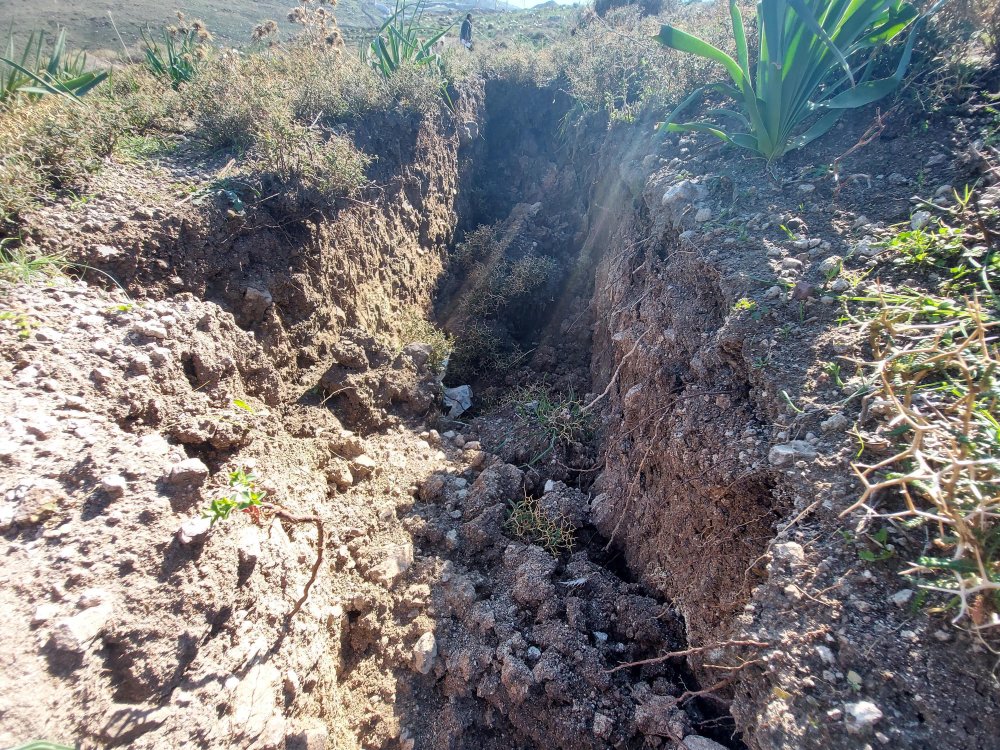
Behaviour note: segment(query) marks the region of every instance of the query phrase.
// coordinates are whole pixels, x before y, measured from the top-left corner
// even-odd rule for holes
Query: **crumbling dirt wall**
[[[294,187],[277,188],[270,194],[255,195],[243,190],[246,211],[233,212],[230,200],[220,189],[232,171],[225,161],[170,164],[159,170],[123,164],[96,177],[95,199],[78,210],[59,206],[35,219],[31,237],[40,245],[69,252],[72,257],[111,276],[135,298],[158,298],[184,292],[215,302],[232,313],[241,327],[253,333],[286,381],[316,382],[315,368],[329,362],[345,327],[381,334],[395,333],[409,312],[428,309],[461,213],[467,213],[483,103],[483,88],[472,83],[456,94],[454,111],[443,108],[427,115],[367,122],[353,135],[361,148],[375,149],[374,184],[358,197],[336,199],[296,192]],[[203,192],[178,196],[182,184],[201,184]],[[396,135],[389,144],[383,129]],[[107,281],[93,273],[94,281]]]
[[[594,487],[596,526],[626,554],[630,569],[652,590],[671,598],[685,615],[690,641],[700,644],[723,635],[748,599],[754,560],[763,552],[778,516],[768,471],[746,460],[745,439],[752,440],[762,426],[749,395],[748,367],[742,355],[742,331],[732,318],[719,271],[690,251],[678,237],[681,229],[658,213],[661,190],[649,188],[640,211],[626,213],[598,266],[593,300],[595,384],[605,384],[616,374],[605,409],[604,455],[607,466]]]

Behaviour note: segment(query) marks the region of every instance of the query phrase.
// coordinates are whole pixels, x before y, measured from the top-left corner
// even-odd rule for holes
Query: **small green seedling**
[[[22,341],[30,338],[33,327],[33,319],[25,313],[9,311],[0,311],[0,321],[8,320],[11,321],[18,331],[18,336]]]
[[[250,414],[254,414],[255,412],[254,408],[250,404],[245,401],[241,399],[233,399],[233,406],[238,409],[242,410]]]
[[[844,383],[841,377],[841,368],[839,364],[835,362],[827,362],[822,368],[824,373],[835,383],[838,388],[844,388]]]
[[[875,545],[876,549],[863,549],[859,550],[858,555],[861,560],[868,562],[880,562],[894,557],[894,549],[888,541],[888,528],[882,527],[873,534],[866,535],[869,540]]]
[[[227,520],[234,510],[250,512],[252,508],[260,506],[266,495],[265,491],[257,489],[256,484],[258,479],[254,474],[243,469],[238,469],[230,472],[228,482],[231,492],[218,498],[212,500],[208,508],[203,511],[203,517],[211,518],[212,525],[221,520]]]

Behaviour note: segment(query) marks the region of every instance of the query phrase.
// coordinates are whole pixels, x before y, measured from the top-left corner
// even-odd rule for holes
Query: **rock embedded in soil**
[[[369,577],[373,580],[384,584],[391,588],[398,578],[406,572],[414,562],[414,549],[412,544],[406,543],[388,547],[384,551],[384,559],[370,570]]]
[[[848,732],[855,734],[860,734],[870,729],[883,718],[883,714],[876,704],[869,701],[859,701],[854,703],[848,703],[845,707],[846,712],[845,721]]]
[[[817,453],[816,449],[806,441],[800,440],[796,440],[786,443],[773,446],[769,451],[768,458],[772,466],[781,467],[789,466],[800,460],[811,460],[816,457]]]
[[[170,485],[201,485],[209,475],[209,469],[200,459],[194,458],[189,458],[172,465],[167,475],[166,480]]]
[[[689,750],[727,750],[724,746],[713,740],[697,735],[689,735],[683,738],[683,745]]]
[[[179,543],[183,545],[189,545],[194,543],[203,541],[211,529],[211,519],[204,517],[195,517],[185,522],[179,529],[176,536]]]
[[[113,498],[119,498],[123,496],[127,488],[127,483],[123,476],[117,475],[107,475],[101,478],[101,489]]]
[[[417,641],[413,650],[413,666],[415,671],[421,674],[427,674],[433,669],[438,650],[437,643],[434,634],[430,632],[424,632]]]

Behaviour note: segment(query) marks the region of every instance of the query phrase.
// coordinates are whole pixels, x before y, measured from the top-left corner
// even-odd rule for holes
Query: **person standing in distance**
[[[473,26],[471,13],[466,15],[466,17],[462,24],[460,31],[460,41],[467,49],[472,50],[472,36]]]

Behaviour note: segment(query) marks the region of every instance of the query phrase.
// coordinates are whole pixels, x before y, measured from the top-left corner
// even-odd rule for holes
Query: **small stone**
[[[827,711],[826,715],[830,721],[840,721],[843,717],[843,710],[839,708],[834,708]]]
[[[796,542],[783,542],[774,545],[772,549],[772,556],[774,561],[792,567],[797,567],[803,565],[805,560],[804,550],[802,546]]]
[[[133,332],[143,337],[161,340],[167,338],[168,334],[167,330],[159,323],[151,322],[139,322],[132,328]]]
[[[896,606],[901,608],[906,606],[912,598],[914,594],[912,589],[905,588],[897,592],[890,597],[891,602]]]
[[[409,543],[391,546],[385,549],[385,557],[382,562],[370,569],[370,577],[375,580],[391,587],[400,576],[406,572],[413,563],[414,555],[413,545]]]
[[[931,218],[931,212],[924,210],[920,210],[912,213],[910,224],[913,230],[918,231],[927,226]]]
[[[54,418],[47,416],[38,416],[25,424],[26,431],[40,440],[46,440],[58,434],[59,430],[58,421]]]
[[[428,674],[434,666],[434,662],[437,655],[437,646],[435,636],[430,632],[425,632],[418,640],[414,647],[413,654],[413,658],[414,670],[422,674]]]
[[[829,647],[822,645],[816,646],[816,651],[822,660],[828,664],[834,664],[835,660],[834,654]]]
[[[113,606],[110,601],[97,606],[87,608],[72,616],[60,619],[54,629],[50,641],[50,645],[56,652],[60,652],[71,657],[81,657],[88,646],[104,629],[113,612]]]
[[[875,704],[869,701],[861,701],[854,703],[845,704],[845,721],[848,732],[854,734],[858,734],[869,729],[882,719],[883,713]]]
[[[825,275],[829,275],[838,272],[842,266],[843,260],[840,256],[834,255],[823,260],[818,266],[818,270]]]
[[[795,258],[789,258],[791,257],[782,259],[780,266],[784,269],[789,270],[801,270],[803,266],[803,262]]]
[[[695,215],[695,221],[698,223],[704,223],[710,220],[712,216],[712,212],[710,208],[704,207],[698,210]]]
[[[240,530],[238,541],[238,555],[240,571],[252,571],[262,553],[260,534],[256,526],[246,526]]]
[[[325,727],[314,727],[292,734],[286,735],[285,744],[285,750],[327,750],[329,739],[329,730]]]
[[[432,502],[441,496],[445,489],[445,480],[442,475],[435,473],[426,478],[420,485],[419,494],[420,499],[425,502]]]
[[[804,193],[811,193],[815,191],[815,185],[808,183],[803,183],[798,185],[799,192]]]
[[[113,601],[113,597],[107,590],[99,588],[91,588],[82,592],[78,599],[77,603],[78,609],[87,609],[109,603]]]
[[[54,343],[59,341],[63,338],[63,334],[49,327],[41,327],[35,333],[35,339],[40,342],[50,343]]]
[[[817,453],[816,449],[807,442],[800,440],[796,440],[785,444],[776,445],[771,448],[768,455],[769,462],[774,466],[788,466],[799,460],[811,460],[816,457]]]
[[[821,422],[820,425],[821,429],[825,432],[832,432],[841,431],[845,429],[849,426],[850,422],[848,418],[842,414],[836,414]]]
[[[356,477],[364,478],[368,476],[374,471],[377,466],[377,462],[366,454],[361,454],[352,461],[350,466],[352,474]]]
[[[351,487],[354,483],[355,479],[347,464],[339,461],[328,470],[328,479],[342,492]]]
[[[106,475],[101,480],[101,489],[112,498],[118,498],[123,496],[127,488],[127,483],[123,476],[117,475]]]
[[[61,607],[54,603],[44,603],[35,608],[30,622],[32,627],[37,627],[51,621],[59,615],[61,611]]]
[[[830,290],[835,293],[842,293],[848,291],[851,287],[850,282],[843,278],[837,278],[830,284]]]
[[[863,228],[871,223],[870,219],[866,216],[862,214],[857,217],[852,224],[852,228],[855,229]]]
[[[208,468],[200,459],[194,458],[189,458],[172,465],[166,478],[167,482],[172,485],[190,484],[201,485],[208,476],[209,472]]]
[[[805,281],[799,280],[794,286],[790,295],[792,300],[805,300],[812,296],[815,286]]]
[[[607,740],[610,736],[613,730],[614,724],[612,719],[604,714],[599,712],[595,712],[593,722],[593,732],[595,736],[603,740]]]
[[[202,541],[207,535],[211,527],[211,522],[210,518],[198,517],[190,519],[183,524],[179,529],[176,536],[180,544],[187,545]]]
[[[683,738],[683,743],[687,750],[726,750],[724,746],[710,739],[696,735],[689,735]]]

